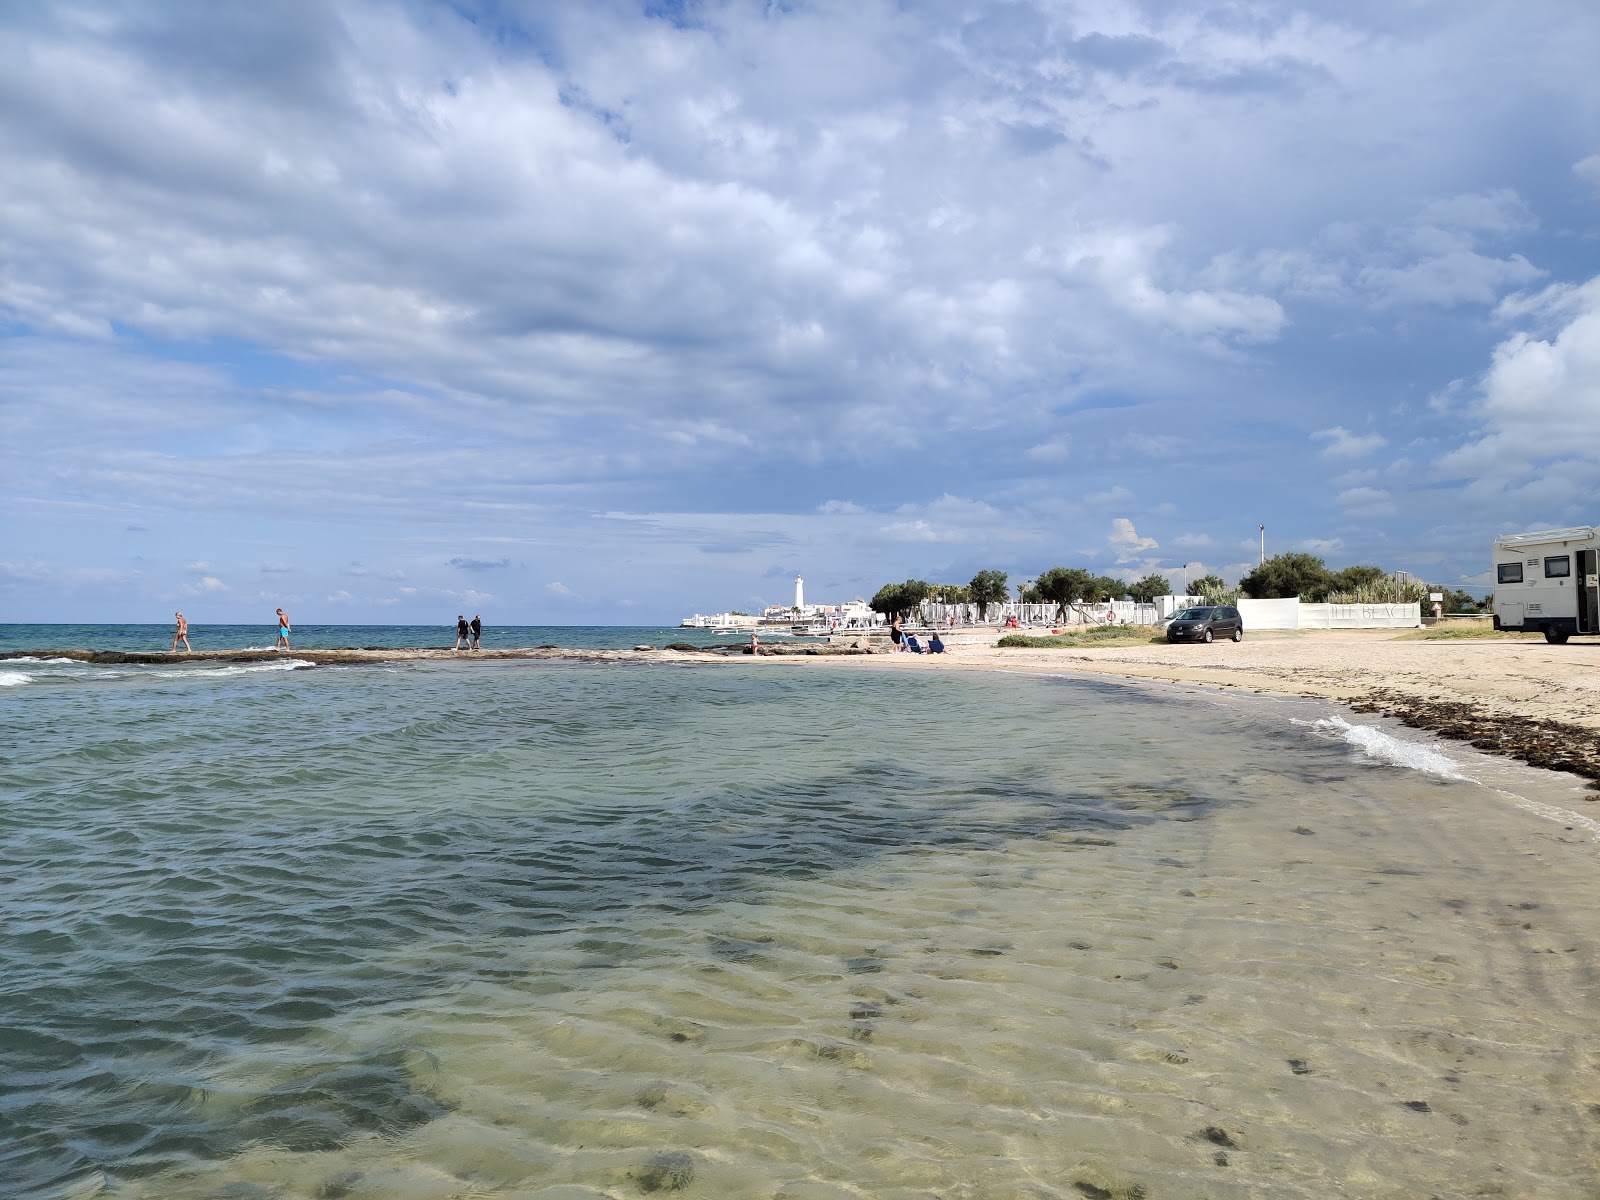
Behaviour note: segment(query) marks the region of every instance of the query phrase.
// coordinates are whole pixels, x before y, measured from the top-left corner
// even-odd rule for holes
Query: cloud
[[[828,500],[818,506],[817,511],[825,515],[857,515],[867,512],[863,507],[853,502],[844,500]]]
[[[203,561],[195,561],[185,565],[184,570],[189,573],[194,574],[206,574],[213,570],[212,566],[209,562]]]
[[[1387,444],[1387,440],[1381,435],[1374,433],[1357,436],[1341,426],[1331,428],[1314,432],[1310,436],[1315,439],[1326,439],[1329,443],[1320,451],[1324,457],[1358,457],[1369,453]]]
[[[1172,539],[1172,543],[1175,547],[1183,549],[1199,549],[1211,547],[1215,544],[1212,536],[1203,533],[1183,533]]]
[[[1574,174],[1591,187],[1596,197],[1600,199],[1600,154],[1592,154],[1575,163],[1573,167]]]
[[[448,560],[447,565],[459,570],[478,571],[507,568],[511,565],[509,557],[491,561],[469,558],[457,557]]]
[[[1480,488],[1499,490],[1530,483],[1537,473],[1586,487],[1590,497],[1600,492],[1600,280],[1598,276],[1579,286],[1560,285],[1501,306],[1505,316],[1531,323],[1536,329],[1517,331],[1495,346],[1489,366],[1478,383],[1478,397],[1470,412],[1478,427],[1464,444],[1440,458],[1435,471],[1446,476],[1474,475]]]
[[[1116,553],[1117,561],[1121,563],[1132,561],[1142,551],[1159,548],[1157,539],[1139,536],[1131,520],[1127,518],[1114,518],[1111,523],[1111,532],[1107,540]]]
[[[1107,506],[1127,504],[1135,499],[1134,494],[1124,485],[1118,484],[1104,491],[1085,495],[1082,499],[1084,504],[1098,506]]]
[[[1307,538],[1294,542],[1294,547],[1297,551],[1319,555],[1327,555],[1336,554],[1342,551],[1344,547],[1344,540],[1337,538]]]
[[[573,597],[577,594],[564,584],[558,581],[550,582],[545,585],[546,590],[556,595],[563,597]]]
[[[352,602],[355,598],[349,591],[341,589],[327,596],[325,601],[329,603],[342,604]]]
[[[1372,516],[1386,516],[1394,513],[1395,509],[1388,491],[1367,486],[1359,486],[1344,490],[1337,494],[1336,501],[1349,515]]]
[[[286,574],[299,572],[300,568],[287,564],[275,562],[265,562],[260,567],[260,574]]]
[[[1027,459],[1037,462],[1051,463],[1065,461],[1071,455],[1071,439],[1067,436],[1061,436],[1030,446],[1023,453]]]

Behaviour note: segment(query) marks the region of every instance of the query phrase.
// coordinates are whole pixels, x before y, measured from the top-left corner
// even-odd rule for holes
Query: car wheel
[[[1232,633],[1231,640],[1236,643],[1242,641],[1244,635],[1243,632],[1242,627],[1236,627]]]
[[[1204,631],[1203,637],[1203,641],[1210,644],[1214,639],[1213,631],[1209,628]]]
[[[1544,634],[1547,643],[1560,645],[1565,644],[1568,640],[1569,635],[1565,631],[1560,632],[1550,629],[1545,629]]]

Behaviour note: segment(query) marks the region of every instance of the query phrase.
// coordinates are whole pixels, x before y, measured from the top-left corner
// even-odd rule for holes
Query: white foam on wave
[[[55,665],[63,665],[86,666],[87,664],[75,659],[63,657],[47,658],[41,658],[34,656],[19,656],[8,661],[15,663],[21,663]]]
[[[1310,722],[1311,728],[1325,735],[1335,737],[1360,749],[1370,758],[1398,767],[1415,770],[1438,778],[1452,780],[1468,780],[1453,760],[1439,750],[1424,744],[1402,740],[1376,727],[1351,723],[1337,716]]]
[[[0,670],[0,687],[19,686],[32,682],[33,678],[30,674],[18,671]]]
[[[302,667],[311,667],[316,665],[308,661],[290,658],[263,663],[243,665],[230,665],[215,669],[204,670],[202,674],[207,677],[228,676],[255,673],[293,670]]]

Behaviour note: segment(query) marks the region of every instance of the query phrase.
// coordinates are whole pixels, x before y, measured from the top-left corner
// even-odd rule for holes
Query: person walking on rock
[[[481,630],[482,628],[480,616],[476,614],[469,625],[470,633],[470,649],[475,651],[480,649]]]
[[[281,607],[276,610],[278,624],[277,639],[274,646],[275,650],[290,650],[289,635],[292,629],[291,622]]]
[[[188,622],[180,611],[175,613],[176,621],[176,627],[170,652],[176,652],[181,639],[186,652],[192,652],[192,648],[189,643],[188,636]]]
[[[470,650],[470,642],[471,632],[467,621],[463,615],[458,614],[457,633],[455,644],[453,649],[458,650],[462,648],[464,643]]]

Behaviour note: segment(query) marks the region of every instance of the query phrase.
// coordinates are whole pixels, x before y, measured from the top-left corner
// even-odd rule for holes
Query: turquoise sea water
[[[748,635],[718,635],[709,630],[648,626],[489,626],[483,630],[482,646],[488,649],[550,645],[566,648],[625,649],[642,643],[659,647],[670,642],[701,646],[737,644],[748,639]],[[60,624],[0,624],[0,651],[78,648],[127,652],[156,652],[170,649],[175,624]],[[292,649],[381,648],[450,648],[456,641],[454,623],[447,625],[296,625],[291,634]],[[266,623],[254,625],[190,625],[189,640],[192,650],[273,649],[277,628]],[[784,633],[763,633],[763,638],[782,637]]]
[[[33,660],[3,664],[0,833],[0,1177],[5,1195],[166,1197],[1087,1196],[1427,1195],[1499,1182],[1518,1195],[1584,1196],[1600,1079],[1581,970],[1595,951],[1594,843],[1562,817],[1564,797],[1486,787],[1472,761],[1341,723],[1323,711],[1050,679],[767,663],[699,666],[463,661],[304,669],[287,662],[116,668]]]

